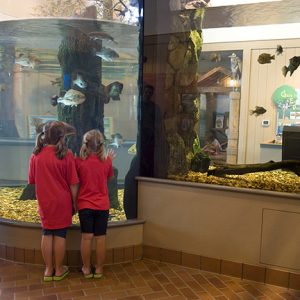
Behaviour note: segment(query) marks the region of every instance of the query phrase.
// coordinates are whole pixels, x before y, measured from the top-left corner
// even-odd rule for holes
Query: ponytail
[[[104,143],[101,143],[99,146],[99,147],[96,153],[97,157],[102,161],[104,161],[106,158],[106,153],[104,145]]]
[[[80,158],[84,160],[88,158],[88,156],[92,153],[96,154],[98,158],[102,161],[106,160],[106,155],[105,148],[103,140],[103,136],[99,130],[93,130],[88,131],[84,134],[83,138],[83,142],[82,146],[80,150]]]
[[[89,157],[90,152],[86,144],[87,143],[83,143],[82,147],[81,145],[80,154],[80,158],[84,160],[87,159],[88,155]]]
[[[37,134],[35,148],[34,146],[33,153],[34,154],[36,155],[39,154],[44,146],[44,132],[41,132]]]
[[[75,133],[75,128],[63,122],[57,121],[50,121],[43,124],[43,128],[41,132],[37,135],[36,141],[36,145],[33,151],[35,155],[39,154],[45,145],[51,145],[55,146],[55,154],[57,158],[61,160],[67,155],[68,151],[67,145],[64,140],[66,135],[70,133]]]
[[[68,150],[67,146],[64,142],[63,139],[65,138],[63,137],[61,138],[60,138],[56,145],[56,149],[55,153],[57,158],[61,160],[62,159],[67,155]]]

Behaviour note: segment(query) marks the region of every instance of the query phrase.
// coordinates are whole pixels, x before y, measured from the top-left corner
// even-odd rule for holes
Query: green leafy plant
[[[193,146],[193,151],[191,161],[191,170],[195,172],[203,172],[203,173],[208,171],[210,163],[210,159],[209,155],[202,150],[200,146],[200,141],[198,136],[197,136],[194,141]]]

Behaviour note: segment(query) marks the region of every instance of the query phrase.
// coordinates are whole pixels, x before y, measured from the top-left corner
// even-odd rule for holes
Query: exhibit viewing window
[[[141,143],[141,175],[158,178],[251,189],[268,190],[279,192],[299,193],[299,158],[294,151],[286,150],[295,142],[299,143],[299,90],[300,40],[299,32],[300,10],[297,1],[206,1],[171,0],[161,2],[157,1],[157,7],[153,9],[149,1],[145,1],[145,12],[150,11],[151,15],[145,18],[144,55],[143,77],[145,82],[153,88],[152,104],[154,113],[152,147],[144,147]],[[143,118],[150,109],[142,103],[142,122],[141,133],[143,142]],[[291,20],[288,11],[294,16]]]
[[[78,156],[84,133],[92,129],[98,129],[104,133],[106,148],[115,150],[116,156],[113,162],[114,178],[109,184],[110,214],[110,221],[122,220],[126,218],[123,206],[124,183],[131,161],[135,154],[138,123],[139,75],[140,40],[142,16],[142,1],[63,1],[50,0],[30,1],[18,1],[18,5],[12,2],[1,1],[0,18],[0,166],[0,196],[1,202],[0,217],[31,222],[40,222],[37,210],[37,204],[34,185],[27,184],[29,159],[35,145],[35,140],[42,124],[55,120],[62,121],[75,127],[77,133],[67,138],[68,147]],[[78,217],[74,216],[74,224],[79,223]]]

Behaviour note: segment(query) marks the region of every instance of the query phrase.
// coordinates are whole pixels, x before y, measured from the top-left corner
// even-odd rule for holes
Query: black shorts
[[[109,210],[99,210],[85,209],[81,209],[83,210],[79,210],[79,215],[81,231],[83,233],[93,233],[95,237],[96,236],[106,235],[107,227],[108,222]]]
[[[67,230],[67,228],[57,229],[46,229],[42,228],[42,235],[51,235],[60,237],[65,238],[66,238]]]

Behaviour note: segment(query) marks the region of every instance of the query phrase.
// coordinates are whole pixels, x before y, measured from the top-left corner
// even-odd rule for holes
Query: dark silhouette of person
[[[136,148],[137,148],[137,152],[131,163],[129,170],[125,177],[124,188],[124,196],[123,200],[124,208],[127,219],[132,219],[137,217],[137,183],[134,177],[138,176],[153,177],[155,168],[155,150],[157,146],[155,142],[157,138],[158,130],[161,126],[161,113],[159,108],[153,100],[154,87],[148,84],[144,84],[143,88],[143,92],[141,100],[141,116]]]

